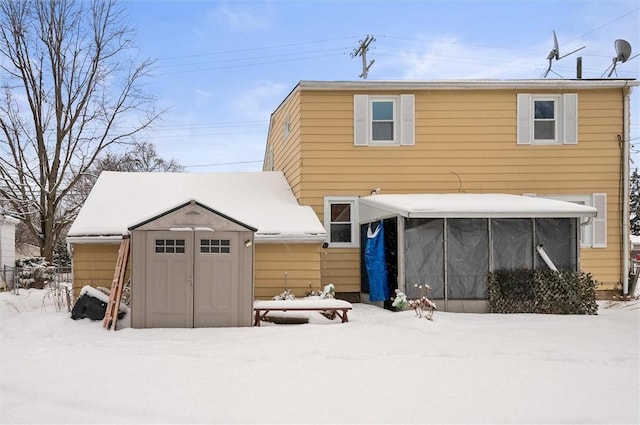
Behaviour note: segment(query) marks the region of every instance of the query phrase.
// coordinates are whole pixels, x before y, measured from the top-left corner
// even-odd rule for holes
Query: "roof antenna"
[[[625,62],[638,56],[638,54],[632,57],[631,56],[632,49],[630,44],[625,40],[621,39],[617,39],[614,43],[616,52],[616,57],[613,58],[612,63],[605,71],[602,76],[609,70],[607,77],[610,78],[615,71],[617,77],[616,66],[618,62],[625,63]]]
[[[553,35],[554,45],[547,58],[549,62],[548,68],[545,72],[542,77],[546,78],[549,72],[552,72],[558,76],[562,78],[562,76],[551,70],[552,64],[553,59],[559,60],[576,52],[585,48],[586,46],[581,47],[573,51],[562,56],[560,54],[557,37],[555,31],[553,31]]]

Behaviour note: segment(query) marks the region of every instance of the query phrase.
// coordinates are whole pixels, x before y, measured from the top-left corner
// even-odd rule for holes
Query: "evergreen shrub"
[[[542,270],[517,269],[513,270],[500,270],[488,273],[488,291],[490,311],[494,313],[531,313],[554,314],[597,314],[596,291],[597,283],[590,274],[583,272]]]

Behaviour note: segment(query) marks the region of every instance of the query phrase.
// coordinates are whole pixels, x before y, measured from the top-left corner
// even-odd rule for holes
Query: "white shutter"
[[[595,218],[593,218],[593,238],[592,247],[597,248],[606,248],[607,244],[607,193],[592,193],[592,206],[598,210],[597,214]]]
[[[576,93],[563,94],[563,130],[564,128],[563,141],[564,144],[577,144],[578,140],[578,128],[577,95]]]
[[[530,109],[531,109],[531,94],[517,94],[517,144],[531,144],[531,134],[532,118]]]
[[[354,145],[359,146],[364,146],[368,145],[369,136],[368,99],[368,95],[354,95]]]
[[[400,145],[415,145],[415,121],[414,117],[415,113],[415,102],[413,94],[400,95]]]

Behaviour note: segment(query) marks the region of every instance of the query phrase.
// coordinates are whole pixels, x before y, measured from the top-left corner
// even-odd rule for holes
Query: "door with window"
[[[232,232],[182,231],[147,231],[146,236],[147,257],[146,261],[146,321],[149,327],[197,327],[236,326],[238,321],[238,294],[236,290],[238,277],[237,234]]]

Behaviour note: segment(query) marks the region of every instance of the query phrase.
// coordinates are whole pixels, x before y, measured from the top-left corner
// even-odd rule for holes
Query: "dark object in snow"
[[[106,311],[107,303],[84,292],[79,298],[72,309],[71,316],[73,320],[88,318],[91,320],[103,320]],[[124,315],[124,312],[120,311],[117,318],[121,319]]]
[[[291,316],[287,316],[271,315],[262,319],[264,321],[268,321],[277,324],[305,324],[309,322],[309,320],[307,317]]]

